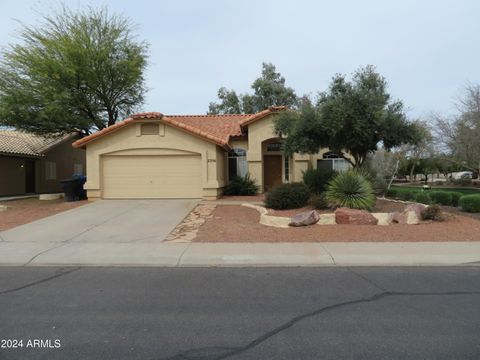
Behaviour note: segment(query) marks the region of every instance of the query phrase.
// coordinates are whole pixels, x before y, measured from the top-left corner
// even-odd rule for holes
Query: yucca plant
[[[341,206],[356,209],[362,209],[371,210],[375,203],[375,195],[371,183],[362,175],[352,170],[351,170],[337,174],[333,179],[332,179],[327,188],[325,195],[326,199],[330,206],[335,207]]]

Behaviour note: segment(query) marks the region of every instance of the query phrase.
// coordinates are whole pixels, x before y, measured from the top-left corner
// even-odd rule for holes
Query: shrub
[[[462,193],[456,192],[450,192],[452,200],[451,203],[452,206],[457,207],[459,206],[459,200],[463,195]]]
[[[465,195],[460,198],[459,203],[460,206],[463,211],[475,213],[473,212],[480,212],[480,194],[471,194],[469,195]]]
[[[315,194],[313,195],[312,195],[309,201],[309,205],[310,205],[316,209],[327,209],[329,208],[328,203],[324,195],[325,194]]]
[[[457,179],[452,179],[451,181],[454,185],[467,186],[471,186],[472,184],[472,179],[467,177],[463,178]]]
[[[432,201],[431,197],[427,193],[423,192],[418,192],[415,196],[414,201],[420,203],[429,205]]]
[[[388,184],[386,180],[381,176],[377,176],[374,178],[373,185],[374,193],[377,195],[384,195],[387,190],[388,186]]]
[[[439,206],[437,205],[431,205],[421,211],[421,216],[423,220],[443,221],[444,219],[442,212]]]
[[[405,201],[409,201],[414,200],[415,197],[417,192],[409,190],[402,190],[397,192],[397,198],[398,198]]]
[[[328,186],[325,194],[328,204],[333,207],[344,206],[357,209],[371,209],[375,202],[375,198],[371,184],[361,175],[352,170],[351,170],[337,174],[333,179],[332,179]]]
[[[223,193],[225,195],[254,195],[258,192],[259,188],[253,179],[251,179],[249,173],[244,177],[238,176],[232,179],[228,185],[224,188]]]
[[[308,202],[310,196],[310,192],[308,187],[303,183],[291,183],[287,184],[283,184],[275,187],[270,190],[266,195],[265,203],[267,207],[274,209],[289,209],[298,208],[306,205]]]
[[[398,191],[395,189],[389,188],[391,189],[389,189],[385,192],[385,196],[391,198],[396,198],[398,194]]]
[[[333,177],[337,173],[331,170],[309,169],[303,172],[303,181],[308,187],[310,191],[314,194],[319,194],[325,191],[328,183]]]
[[[451,192],[439,191],[432,191],[431,193],[430,191],[430,196],[433,202],[437,204],[448,206],[452,205],[452,197]]]

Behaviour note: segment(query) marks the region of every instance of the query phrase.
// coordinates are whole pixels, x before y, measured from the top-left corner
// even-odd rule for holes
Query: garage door
[[[201,156],[163,156],[104,156],[103,161],[103,198],[200,198],[202,195]]]

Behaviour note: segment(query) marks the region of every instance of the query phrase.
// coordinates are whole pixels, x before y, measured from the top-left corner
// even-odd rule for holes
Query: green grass
[[[449,188],[443,187],[437,187],[433,186],[433,187],[426,191],[434,191],[457,192],[461,193],[465,195],[474,194],[480,194],[480,189],[472,188],[459,188],[453,187]],[[406,190],[418,192],[422,191],[422,187],[408,186],[404,186],[392,185],[391,188],[399,191]]]

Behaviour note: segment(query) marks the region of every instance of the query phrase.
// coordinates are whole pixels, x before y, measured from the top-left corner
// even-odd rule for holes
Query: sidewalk
[[[221,267],[278,266],[430,266],[480,265],[480,242],[469,242],[371,243],[236,243],[130,243],[62,243],[8,242],[0,240],[0,266],[147,266],[170,267],[204,267],[217,266]]]

